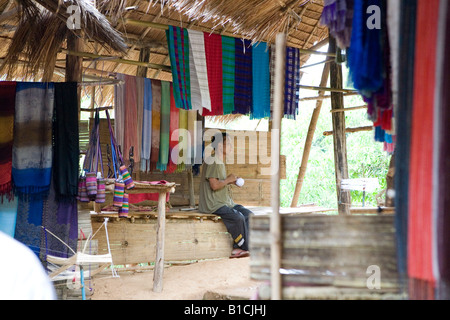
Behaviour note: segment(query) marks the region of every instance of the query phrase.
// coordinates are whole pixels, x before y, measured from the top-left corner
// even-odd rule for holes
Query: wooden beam
[[[271,300],[278,300],[282,299],[282,280],[280,272],[282,249],[282,229],[280,212],[280,148],[281,126],[282,111],[284,99],[284,81],[285,65],[286,35],[283,33],[278,33],[276,37],[275,79],[273,116],[271,132],[271,203],[272,211],[270,219],[270,225],[271,245],[270,249],[271,261]]]
[[[300,98],[299,101],[303,101],[320,100],[327,99],[331,98],[331,95],[323,95],[325,96],[320,96],[308,97]],[[356,92],[351,92],[349,93],[344,93],[343,96],[351,96],[358,95],[358,93]]]
[[[158,205],[157,230],[156,252],[155,267],[153,281],[153,292],[162,292],[163,286],[164,260],[164,249],[165,235],[165,231],[166,209],[165,211],[166,203],[166,192],[159,192]]]
[[[330,113],[339,112],[354,111],[352,110],[366,109],[367,107],[367,105],[360,105],[362,106],[349,107],[340,109],[336,109],[330,110]]]
[[[342,93],[355,93],[356,91],[357,90],[349,89],[343,89],[341,83],[341,87],[336,87],[332,86],[329,88],[330,87],[318,86],[314,86],[300,85],[300,88],[303,89],[313,90],[322,91],[326,91]]]
[[[294,193],[291,204],[291,207],[296,207],[297,205],[303,182],[306,172],[309,156],[316,127],[320,114],[322,104],[323,100],[321,99],[316,101],[316,106],[312,114],[304,146],[301,164],[299,168],[299,171],[295,188]],[[328,80],[330,69],[330,65],[325,63],[323,70],[320,86],[325,86]],[[323,96],[325,92],[323,91],[319,91],[319,96]]]
[[[82,82],[82,68],[83,66],[81,57],[68,55],[66,57],[66,65],[65,82],[75,82],[79,83]],[[67,38],[67,48],[72,51],[81,51],[83,48],[82,38],[80,36],[80,31],[75,33],[69,32]],[[80,109],[81,105],[81,88],[79,85],[77,89],[78,103],[78,108],[79,110],[78,115],[78,119],[80,119],[81,113]]]
[[[371,131],[373,130],[373,126],[362,126],[364,127],[359,127],[347,128],[345,129],[345,133],[349,133],[365,131]],[[324,131],[323,134],[325,136],[329,136],[334,134],[334,131]]]
[[[159,69],[169,72],[171,72],[171,67],[169,66],[151,63],[125,59],[120,59],[122,58],[100,55],[99,55],[87,52],[83,52],[76,50],[68,50],[62,49],[61,52],[66,54],[70,56],[82,57],[98,59],[105,59],[112,62],[127,64],[146,67],[148,68]]]
[[[335,167],[336,187],[338,207],[338,213],[344,215],[350,214],[349,207],[350,209],[351,199],[349,191],[341,191],[340,184],[342,179],[348,179],[347,151],[346,148],[345,123],[345,116],[343,112],[332,112],[333,139]],[[341,66],[333,61],[330,65],[330,86],[338,90],[331,92],[331,107],[333,110],[338,109],[343,109],[344,105],[342,91],[338,91],[342,86],[342,71]],[[329,44],[329,51],[336,51],[336,42],[334,38],[330,37]]]

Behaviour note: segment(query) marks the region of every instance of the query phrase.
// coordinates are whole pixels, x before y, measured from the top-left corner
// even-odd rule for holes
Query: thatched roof
[[[83,52],[135,61],[139,60],[140,48],[149,48],[151,66],[147,72],[147,77],[171,81],[170,64],[165,36],[165,26],[172,25],[208,32],[272,43],[277,32],[286,31],[288,45],[304,49],[313,48],[324,39],[328,38],[328,30],[319,23],[324,0],[149,0],[96,0],[97,8],[92,7],[89,0],[71,0],[84,8],[82,24],[84,43]],[[65,37],[69,31],[63,22],[68,16],[65,10],[71,1],[53,0],[0,0],[0,39],[2,43],[0,55],[7,64],[0,72],[5,77],[20,79],[26,76],[33,80],[49,79],[48,70],[54,75],[49,80],[64,81],[65,51],[55,53],[66,48]],[[93,56],[83,60],[85,79],[110,78],[116,73],[136,75],[137,66],[108,59],[97,59]],[[102,93],[104,103],[111,103],[111,87],[104,87]],[[309,56],[305,54],[302,58],[303,63]],[[56,66],[53,71],[52,64]]]

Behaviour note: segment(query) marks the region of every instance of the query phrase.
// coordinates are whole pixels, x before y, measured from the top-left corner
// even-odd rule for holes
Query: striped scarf
[[[167,168],[169,153],[170,129],[170,82],[165,81],[161,81],[161,101],[160,124],[160,137],[159,156],[156,168],[161,171],[165,171]]]
[[[0,197],[2,202],[5,195],[9,201],[13,198],[11,170],[12,172],[12,158],[13,138],[14,116],[15,106],[16,86],[16,82],[0,82],[0,173],[1,171],[0,180]]]
[[[166,173],[172,173],[176,171],[177,167],[178,156],[176,152],[172,152],[178,144],[179,114],[179,110],[175,104],[175,100],[173,94],[173,85],[171,85],[170,90],[171,90],[170,95],[170,131],[169,154],[169,163],[167,167]]]
[[[142,133],[141,156],[141,163],[140,167],[142,172],[147,172],[149,168],[150,162],[151,149],[152,127],[152,89],[151,80],[145,77],[144,82],[144,93],[142,127]]]
[[[235,81],[234,102],[235,106],[234,113],[242,114],[246,114],[250,113],[252,102],[252,48],[250,40],[246,40],[235,38]]]
[[[161,80],[151,80],[152,90],[152,128],[151,145],[150,168],[153,171],[156,167],[156,165],[159,159],[160,138],[161,112]]]
[[[52,123],[54,104],[54,83],[34,83],[18,82],[16,89],[16,100],[14,126],[14,135],[12,165],[12,174],[15,192],[20,197],[27,196],[41,198],[48,193],[51,180],[52,158]]]
[[[222,72],[222,45],[221,36],[217,34],[210,34],[204,33],[205,45],[205,52],[207,69],[208,79],[208,84],[210,93],[211,105],[211,111],[204,110],[203,115],[222,115],[223,111]]]
[[[266,43],[262,42],[253,46],[252,51],[252,106],[251,119],[258,119],[268,117],[270,116],[270,81],[269,58],[269,53]]]
[[[187,30],[179,27],[169,26],[169,28],[166,32],[166,36],[167,40],[174,86],[174,96],[177,107],[187,110],[192,109],[191,100],[190,80],[189,47],[189,36]]]
[[[234,38],[222,36],[222,62],[223,84],[223,114],[229,114],[233,113],[234,109],[234,100],[235,62],[235,42]]]

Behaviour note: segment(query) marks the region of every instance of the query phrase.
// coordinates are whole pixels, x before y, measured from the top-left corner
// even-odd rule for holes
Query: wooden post
[[[78,56],[66,55],[66,65],[65,82],[82,82],[82,76],[83,58]],[[77,33],[70,32],[67,37],[67,46],[68,50],[78,51],[82,51],[83,47],[81,36],[81,32],[75,31]],[[81,88],[79,86],[77,92],[78,100],[79,118],[80,120],[81,110],[80,112],[81,103],[80,96],[81,92]]]
[[[299,171],[293,197],[291,204],[291,207],[296,207],[297,205],[303,182],[306,172],[309,156],[314,135],[316,128],[317,123],[319,118],[323,99],[318,99],[316,102],[316,106],[312,114],[305,142],[301,164],[299,168]],[[326,86],[329,76],[330,66],[328,63],[324,65],[320,86],[322,87]],[[324,96],[325,91],[319,91],[319,97]]]
[[[273,116],[271,134],[271,201],[272,213],[270,217],[270,224],[271,246],[270,252],[271,258],[271,300],[280,300],[282,297],[282,280],[280,272],[282,248],[282,232],[281,217],[279,212],[280,204],[280,174],[279,170],[280,164],[280,152],[281,122],[284,97],[285,56],[286,46],[286,34],[282,33],[278,33],[276,37],[275,83]]]
[[[158,205],[157,230],[156,249],[156,253],[154,273],[153,282],[153,292],[162,292],[163,286],[164,259],[164,249],[165,235],[166,197],[166,192],[159,192]]]
[[[345,123],[345,114],[342,112],[333,112],[332,115],[333,139],[335,167],[336,186],[338,205],[338,210],[339,214],[350,214],[350,210],[351,199],[349,191],[341,191],[340,185],[342,179],[347,179],[348,177],[347,155],[346,148]],[[335,88],[342,88],[342,70],[340,65],[334,62],[330,63],[330,87]],[[343,96],[341,92],[331,91],[331,106],[332,110],[337,109],[344,109]],[[329,50],[336,51],[336,42],[334,38],[330,37],[329,44]]]

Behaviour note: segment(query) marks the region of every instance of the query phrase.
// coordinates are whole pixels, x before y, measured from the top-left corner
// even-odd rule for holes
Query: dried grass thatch
[[[263,41],[272,42],[278,32],[284,32],[288,33],[290,29],[295,28],[301,23],[301,12],[304,6],[308,4],[311,0],[291,0],[287,1],[261,0],[234,0],[230,5],[230,1],[216,0],[205,0],[201,1],[183,0],[168,0],[160,2],[163,4],[170,4],[180,12],[184,13],[192,20],[198,20],[203,23],[211,22],[217,28],[222,28],[229,24],[234,33],[239,34],[246,38],[250,39],[254,42]]]
[[[116,30],[112,28],[109,22],[89,1],[73,0],[61,6],[58,0],[48,1],[16,0],[19,7],[19,21],[7,53],[0,68],[0,72],[5,72],[10,79],[21,77],[36,79],[43,69],[42,80],[48,81],[52,78],[58,53],[66,39],[69,32],[74,32],[66,26],[69,15],[66,9],[68,5],[74,4],[80,8],[81,27],[87,36],[106,47],[124,53],[127,47],[122,37]]]

